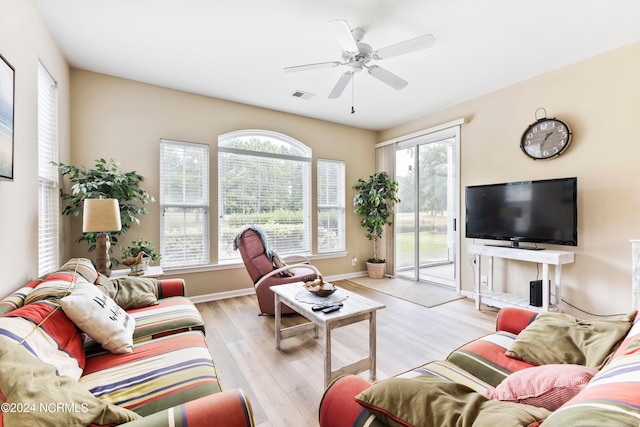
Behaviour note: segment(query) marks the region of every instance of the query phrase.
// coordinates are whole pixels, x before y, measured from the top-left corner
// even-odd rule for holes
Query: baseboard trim
[[[188,297],[194,304],[226,299],[231,298],[250,295],[254,295],[256,290],[252,287],[236,290],[205,294]],[[357,272],[331,276],[325,276],[324,280],[331,282],[332,281],[345,280],[351,278],[360,277],[366,275],[366,271],[361,272]]]
[[[248,288],[231,291],[227,291],[223,292],[213,293],[188,297],[194,304],[231,298],[249,295],[255,294],[254,287]]]
[[[462,295],[468,298],[473,299],[474,299],[474,292],[461,290],[460,293]]]

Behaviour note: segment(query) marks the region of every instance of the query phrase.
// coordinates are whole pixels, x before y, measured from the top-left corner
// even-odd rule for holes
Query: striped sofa
[[[616,427],[640,425],[640,317],[631,315],[628,330],[619,344],[612,347],[614,352],[599,371],[594,369],[594,375],[576,390],[573,397],[547,413],[536,422],[522,424],[531,427],[537,426],[550,427],[599,426]],[[493,389],[513,373],[537,366],[505,355],[517,337],[539,314],[521,308],[504,308],[498,314],[496,332],[471,342],[452,352],[445,360],[431,362],[410,371],[398,375],[394,378],[413,379],[427,376],[467,386],[471,393],[485,395],[488,389]],[[319,409],[320,427],[372,427],[420,425],[431,425],[429,421],[413,424],[394,416],[388,408],[372,407],[357,401],[363,392],[373,389],[373,385],[360,376],[349,375],[336,379],[325,391]],[[480,425],[461,416],[455,423],[445,425]],[[501,422],[493,425],[521,425]],[[508,403],[522,407],[521,403]]]
[[[75,259],[75,268],[69,268],[70,262],[55,273],[30,283],[0,301],[0,347],[7,347],[5,340],[14,340],[43,362],[54,365],[58,376],[71,376],[83,389],[90,392],[89,398],[106,403],[115,408],[126,408],[132,419],[126,426],[218,426],[245,427],[254,425],[250,403],[241,389],[221,390],[212,356],[205,340],[203,319],[194,304],[185,297],[185,284],[183,279],[152,280],[157,298],[157,304],[124,310],[128,321],[135,320],[131,350],[127,353],[117,354],[107,351],[77,328],[65,314],[58,301],[67,293],[71,282],[96,283],[99,277],[88,260]],[[0,397],[5,407],[17,410],[46,410],[35,397],[32,402],[12,402],[10,379],[2,375],[4,359],[0,358]],[[73,412],[86,412],[93,404],[77,404],[65,401],[56,408]],[[0,426],[15,425],[18,421],[8,418],[14,415],[2,411],[0,415]],[[92,423],[88,425],[113,425],[114,423]],[[65,425],[79,425],[70,421]]]

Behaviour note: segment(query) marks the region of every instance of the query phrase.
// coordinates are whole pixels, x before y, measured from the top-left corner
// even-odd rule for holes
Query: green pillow
[[[126,277],[114,279],[110,279],[105,276],[100,275],[96,286],[104,293],[114,300],[118,306],[124,309],[130,309],[149,306],[157,304],[157,280],[152,278]]]
[[[554,313],[542,313],[519,334],[511,346],[506,352],[507,356],[529,362],[537,365],[558,364],[575,364],[600,369],[605,365],[631,327],[635,312],[616,319],[609,319],[579,320],[568,314]]]
[[[5,426],[40,426],[61,425],[73,427],[80,427],[90,425],[117,425],[141,418],[138,414],[127,409],[110,404],[95,397],[77,381],[67,375],[57,376],[56,367],[41,361],[34,356],[25,348],[10,341],[4,337],[0,337],[0,356],[3,368],[0,372],[0,388],[3,394],[2,400],[7,408],[17,408],[21,410],[7,410],[3,413]]]
[[[392,427],[404,426],[415,427],[437,427],[448,426],[467,427],[526,426],[543,420],[550,414],[548,410],[518,403],[489,400],[481,394],[464,385],[442,379],[432,375],[423,375],[413,378],[390,378],[381,381],[357,395],[356,401],[373,412],[377,418]]]

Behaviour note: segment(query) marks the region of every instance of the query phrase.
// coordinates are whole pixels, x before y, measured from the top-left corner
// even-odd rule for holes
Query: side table
[[[161,266],[149,266],[147,270],[142,275],[136,276],[129,276],[130,269],[122,269],[112,270],[109,278],[111,279],[127,277],[138,277],[153,278],[157,278],[163,276],[164,274],[163,270]]]

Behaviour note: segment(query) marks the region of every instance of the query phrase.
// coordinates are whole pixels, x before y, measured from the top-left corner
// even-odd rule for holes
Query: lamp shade
[[[85,199],[83,210],[83,232],[109,232],[121,230],[121,220],[118,199]]]

